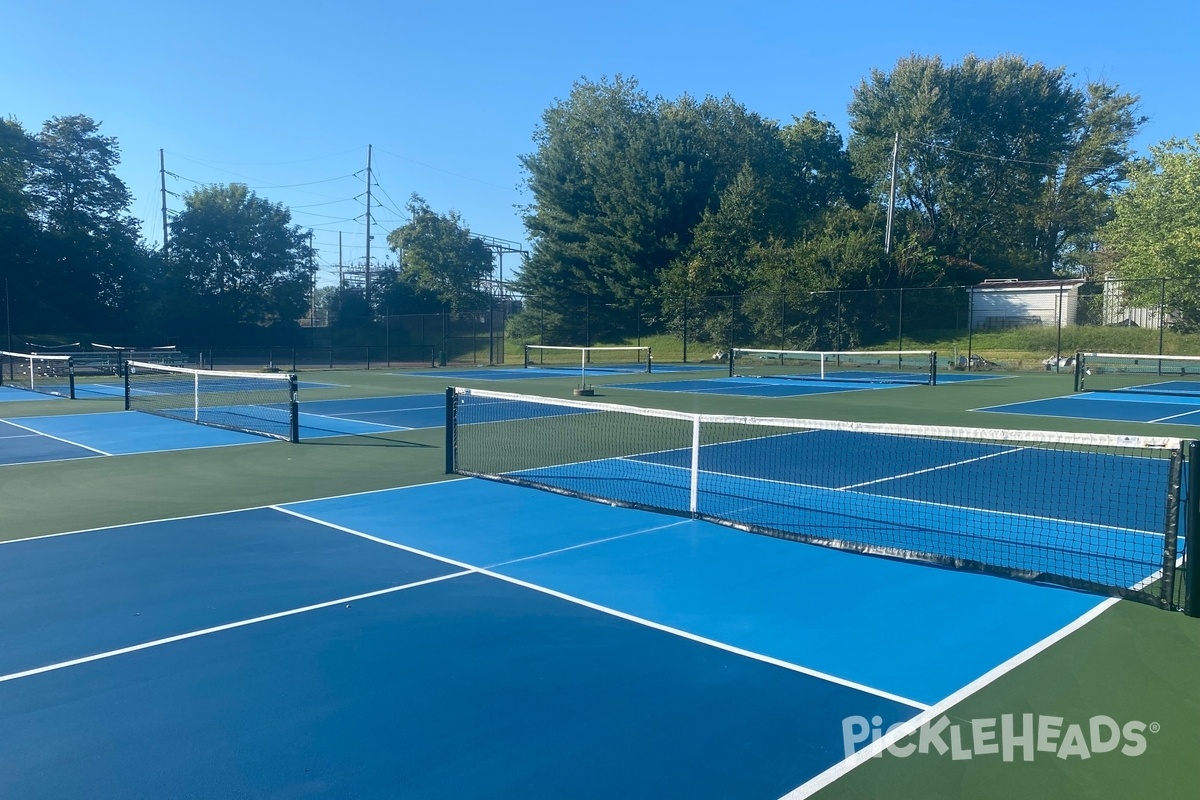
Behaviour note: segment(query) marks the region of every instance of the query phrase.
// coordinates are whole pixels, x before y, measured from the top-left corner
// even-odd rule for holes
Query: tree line
[[[531,202],[520,210],[533,248],[515,283],[518,292],[537,300],[537,319],[528,311],[511,317],[511,332],[520,338],[548,325],[575,340],[616,340],[630,335],[630,320],[663,330],[685,325],[720,342],[720,314],[695,315],[705,298],[740,295],[803,310],[817,292],[964,285],[991,277],[1033,279],[1115,272],[1122,277],[1200,276],[1200,139],[1169,139],[1137,158],[1130,145],[1144,123],[1137,97],[1101,80],[1077,84],[1067,71],[1009,56],[952,62],[916,54],[866,76],[851,93],[848,137],[811,111],[782,122],[765,118],[730,97],[651,97],[631,78],[581,80],[543,113],[530,153],[519,156]],[[117,330],[181,341],[235,339],[292,331],[313,303],[314,252],[287,209],[238,184],[200,187],[185,195],[164,248],[153,250],[140,240],[128,190],[115,174],[120,148],[91,118],[56,117],[31,134],[15,120],[0,121],[0,271],[7,286],[12,327],[28,332]],[[387,235],[393,259],[375,267],[371,291],[335,286],[317,294],[336,325],[357,326],[379,314],[474,309],[487,303],[491,255],[457,212],[438,213],[415,193],[405,207],[411,220]],[[1197,281],[1176,281],[1171,304],[1181,325],[1200,324]],[[811,319],[786,333],[797,346],[824,346],[821,321]],[[587,332],[578,309],[588,303]]]
[[[576,82],[569,96],[545,111],[532,153],[522,158],[533,199],[524,213],[534,250],[517,283],[523,292],[540,298],[537,324],[569,329],[580,295],[590,297],[592,338],[620,338],[634,305],[657,304],[663,327],[709,327],[715,342],[729,320],[711,312],[687,321],[688,309],[713,308],[700,298],[740,294],[767,304],[814,308],[811,317],[786,334],[798,346],[829,346],[811,293],[832,290],[892,289],[973,284],[987,278],[1045,279],[1091,275],[1117,242],[1102,237],[1131,174],[1154,174],[1135,159],[1129,144],[1143,123],[1135,97],[1099,80],[1076,86],[1067,72],[1012,56],[947,63],[937,57],[913,56],[900,60],[890,71],[874,70],[854,89],[849,108],[849,139],[811,112],[782,123],[762,117],[731,98],[649,97],[632,78]],[[855,311],[864,323],[850,326],[871,337],[868,301]],[[885,238],[889,205],[894,209],[891,242]],[[519,331],[531,332],[536,321],[515,319]]]
[[[183,195],[183,208],[169,222],[166,246],[152,249],[141,238],[139,221],[128,212],[133,198],[115,171],[121,157],[117,140],[102,134],[98,123],[85,116],[54,117],[32,134],[14,119],[0,120],[0,291],[4,291],[6,331],[19,335],[11,346],[24,348],[24,336],[128,336],[140,344],[171,342],[193,344],[300,341],[298,320],[308,315],[314,302],[316,263],[309,232],[294,224],[289,210],[240,184],[201,186]],[[412,220],[389,234],[389,245],[404,256],[403,265],[383,264],[375,275],[376,292],[369,306],[364,291],[336,287],[320,295],[335,323],[350,327],[368,323],[377,310],[401,312],[465,308],[481,299],[480,280],[491,272],[491,255],[483,243],[471,236],[457,213],[437,214],[416,194],[406,206]]]

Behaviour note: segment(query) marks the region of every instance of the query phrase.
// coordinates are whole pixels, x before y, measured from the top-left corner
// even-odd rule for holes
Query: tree
[[[1137,99],[1099,81],[1077,89],[1064,69],[1029,63],[1014,55],[985,60],[972,56],[950,66],[937,57],[912,56],[900,60],[890,73],[874,69],[855,91],[850,107],[851,127],[850,153],[858,172],[882,198],[887,190],[894,135],[901,137],[897,187],[898,205],[917,214],[919,227],[914,229],[950,265],[952,279],[956,267],[979,264],[988,275],[1050,278],[1056,271],[1076,267],[1075,254],[1104,220],[1112,193],[1122,180],[1129,160],[1129,142],[1145,119],[1133,114]]]
[[[1116,198],[1114,218],[1101,230],[1101,240],[1115,261],[1117,274],[1122,278],[1147,281],[1128,299],[1139,305],[1157,306],[1160,300],[1160,283],[1152,279],[1169,278],[1165,286],[1167,308],[1181,315],[1180,326],[1189,329],[1200,327],[1200,133],[1189,139],[1173,139],[1151,147],[1149,158],[1139,163],[1131,175],[1128,189]]]
[[[536,151],[522,158],[533,203],[526,209],[525,223],[534,244],[533,254],[523,268],[518,286],[535,301],[540,327],[551,327],[578,344],[588,335],[599,341],[630,334],[636,308],[654,294],[703,296],[708,293],[734,291],[745,283],[742,255],[770,235],[793,239],[825,203],[841,201],[853,179],[836,131],[810,114],[784,129],[727,97],[698,100],[686,95],[672,101],[646,95],[631,78],[610,80],[576,82],[568,99],[548,108],[535,135]],[[678,320],[681,309],[668,309],[664,321]],[[589,307],[587,332],[580,308]]]
[[[456,210],[444,215],[434,212],[418,194],[414,193],[406,205],[411,221],[389,233],[387,240],[390,248],[400,257],[399,279],[419,289],[430,292],[454,311],[468,310],[486,303],[486,294],[481,283],[492,274],[493,254],[481,240],[471,234]]]
[[[28,211],[39,228],[39,264],[31,287],[53,311],[54,323],[99,328],[126,324],[144,284],[146,255],[140,243],[137,221],[127,212],[133,197],[114,171],[120,160],[116,138],[100,135],[99,124],[84,115],[51,118],[35,138],[36,147],[29,174]]]
[[[36,152],[36,142],[16,120],[0,120],[0,251],[5,255],[0,260],[0,283],[6,283],[8,293],[18,300],[9,304],[13,318],[12,323],[18,331],[32,325],[37,318],[46,315],[38,303],[37,285],[39,265],[38,252],[40,231],[31,214],[33,200],[29,191],[29,180]]]
[[[290,324],[307,312],[315,267],[307,232],[292,224],[289,210],[258,196],[244,185],[235,183],[227,186],[207,186],[184,195],[184,208],[170,225],[171,247],[164,269],[165,302],[158,310],[165,323],[182,326],[187,334],[212,336],[235,335],[238,326]]]

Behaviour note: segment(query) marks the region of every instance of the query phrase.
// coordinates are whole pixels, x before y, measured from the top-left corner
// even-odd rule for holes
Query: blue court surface
[[[44,394],[23,390],[8,386],[0,386],[0,403],[32,401],[39,401],[59,399],[66,399],[51,395]]]
[[[256,435],[194,424],[184,421],[134,412],[115,412],[18,418],[0,421],[0,465],[7,465],[92,457],[264,443],[272,440]],[[361,436],[441,426],[445,419],[445,397],[439,394],[301,402],[300,441],[347,435]]]
[[[913,718],[998,666],[1055,636],[1107,602],[1085,594],[856,555],[763,537],[701,522],[581,501],[544,492],[469,479],[289,505],[98,530],[0,544],[0,605],[0,774],[9,797],[571,797],[779,798],[844,759],[843,718],[880,716],[883,726]]]
[[[1200,425],[1200,397],[1168,394],[1153,394],[1114,391],[1110,392],[1084,392],[1067,396],[975,409],[984,412],[1131,422],[1165,423],[1184,425]],[[1191,389],[1195,391],[1196,383],[1190,383]]]
[[[611,384],[611,388],[666,392],[680,392],[722,395],[766,397],[793,397],[806,395],[894,388],[904,384],[876,384],[859,382],[824,380],[802,380],[783,378],[727,377],[719,378],[636,383]]]
[[[870,383],[871,375],[858,373],[859,380],[811,379],[780,377],[751,377],[747,376],[636,383],[609,384],[613,388],[653,391],[763,397],[793,397],[807,395],[894,388],[922,384],[912,383],[888,382]],[[958,383],[999,378],[1003,376],[964,374],[957,373],[938,378],[938,383]]]
[[[527,368],[519,367],[482,367],[463,369],[445,368],[391,373],[399,376],[445,378],[451,380],[517,380],[555,378],[571,378],[578,377],[581,371],[578,367],[566,368],[531,367]],[[653,368],[655,374],[702,372],[723,368],[718,365],[690,364],[655,364]],[[586,375],[590,378],[610,375],[646,373],[644,369],[625,367],[605,367],[601,365],[589,365]]]

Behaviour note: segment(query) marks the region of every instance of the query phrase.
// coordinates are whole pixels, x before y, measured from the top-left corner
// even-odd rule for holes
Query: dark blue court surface
[[[95,457],[106,454],[69,442],[59,440],[13,423],[0,420],[0,465],[7,465],[25,463]]]
[[[1102,600],[1087,595],[820,549],[683,520],[472,479],[319,501],[0,544],[0,601],[9,610],[0,620],[0,774],[13,797],[595,797],[778,798],[843,759],[842,719],[879,716],[884,726],[908,719],[1095,608]]]
[[[264,443],[272,440],[256,435],[194,424],[184,421],[133,412],[114,412],[19,418],[0,422],[0,465],[6,465],[110,455],[118,455]],[[348,435],[369,435],[441,426],[445,419],[445,397],[441,394],[301,402],[300,441]]]
[[[1133,393],[1115,391],[1111,392],[1085,392],[1061,397],[976,409],[984,412],[1116,421],[1200,425],[1200,397]],[[1197,384],[1191,383],[1193,390]]]

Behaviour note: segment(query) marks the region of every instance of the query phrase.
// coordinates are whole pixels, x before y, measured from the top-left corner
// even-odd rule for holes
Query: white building
[[[1157,281],[1152,282],[1148,292],[1146,281],[1126,282],[1106,274],[1103,285],[1103,324],[1141,327],[1156,329],[1163,323],[1170,324],[1173,317],[1169,312],[1164,316],[1159,306],[1132,306],[1129,294],[1129,289],[1140,289],[1139,295],[1145,300],[1147,295],[1153,296],[1157,287],[1162,285]]]
[[[970,325],[973,330],[991,330],[1034,325],[1045,326],[1076,325],[1080,286],[1086,282],[1080,279],[1023,281],[1015,279],[990,279],[970,288]]]

